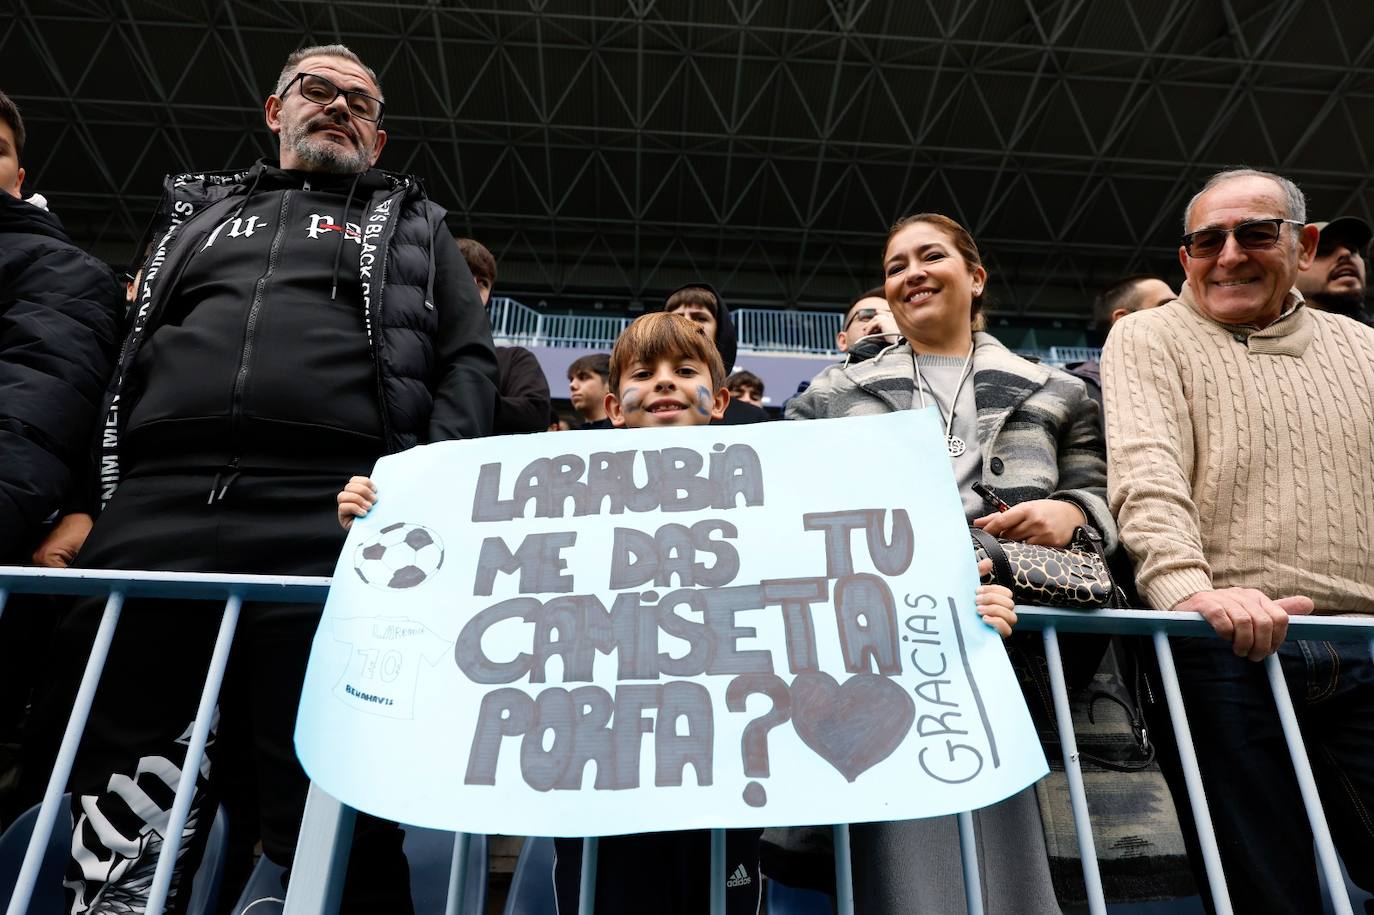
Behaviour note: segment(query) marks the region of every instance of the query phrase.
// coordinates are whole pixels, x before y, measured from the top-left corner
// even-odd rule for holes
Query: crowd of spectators
[[[582,356],[566,368],[571,417],[559,414],[537,358],[525,348],[494,346],[485,311],[498,263],[478,240],[452,237],[420,178],[376,169],[387,141],[377,75],[349,49],[335,44],[292,53],[264,107],[280,155],[239,170],[171,175],[127,296],[108,267],[75,247],[41,197],[23,197],[25,134],[19,110],[0,93],[0,564],[231,573],[330,575],[350,521],[376,497],[365,477],[378,457],[427,442],[551,430],[766,421],[761,379],[735,367],[735,327],[723,293],[701,280],[672,291],[657,314],[634,321],[611,353]],[[1235,910],[1304,913],[1321,910],[1312,836],[1261,661],[1277,654],[1306,737],[1334,837],[1354,882],[1374,891],[1374,664],[1366,648],[1286,638],[1293,614],[1374,614],[1374,333],[1364,301],[1370,226],[1354,216],[1309,223],[1303,191],[1279,174],[1236,168],[1213,176],[1185,207],[1179,253],[1183,285],[1146,275],[1123,277],[1094,303],[1102,359],[1058,370],[1015,355],[984,329],[989,274],[969,230],[940,213],[910,215],[893,226],[874,268],[883,283],[854,297],[835,343],[844,355],[788,401],[785,419],[800,421],[936,407],[969,525],[1001,538],[1062,548],[1087,527],[1132,575],[1138,607],[1199,612],[1218,637],[1176,640],[1178,671]],[[70,911],[137,911],[149,888],[217,620],[176,601],[128,601],[71,778],[71,853],[64,879]],[[171,895],[180,908],[215,803],[229,812],[228,885],[244,880],[256,849],[290,867],[308,784],[290,735],[319,608],[254,602],[243,613]],[[102,608],[87,599],[63,608],[20,606],[0,617],[0,740],[20,748],[0,825],[41,794]],[[853,829],[855,892],[862,913],[963,911],[964,889],[952,819],[871,824]],[[1034,793],[1028,790],[976,814],[987,912],[1058,912]],[[345,912],[410,912],[406,862],[397,825],[359,815],[344,895]],[[654,911],[700,911],[686,878],[659,860],[664,872],[635,891],[664,895]],[[660,858],[705,859],[700,837],[618,851],[646,874]],[[1160,757],[1186,832],[1188,802],[1176,760]],[[876,487],[901,457],[873,455],[862,468]],[[755,911],[760,880],[732,895],[731,911]],[[1016,615],[987,604],[987,622],[1008,634]],[[628,910],[609,888],[600,910]],[[731,838],[756,857],[757,834]]]

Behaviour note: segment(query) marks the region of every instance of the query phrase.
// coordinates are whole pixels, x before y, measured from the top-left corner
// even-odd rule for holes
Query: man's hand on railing
[[[32,561],[36,566],[48,568],[66,568],[71,565],[93,526],[93,520],[90,515],[82,513],[64,515],[32,555]]]
[[[1313,600],[1304,596],[1291,596],[1272,600],[1258,590],[1247,588],[1227,588],[1196,593],[1174,606],[1173,610],[1200,613],[1222,639],[1232,642],[1235,655],[1257,662],[1278,650],[1286,636],[1289,615],[1308,615],[1314,611]]]

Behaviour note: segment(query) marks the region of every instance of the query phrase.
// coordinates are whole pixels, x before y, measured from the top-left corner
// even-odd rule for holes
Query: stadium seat
[[[282,877],[285,872],[284,868],[263,855],[259,859],[230,915],[281,915],[284,909],[285,892],[282,883]]]
[[[64,795],[59,813],[43,859],[34,893],[28,910],[31,915],[55,915],[62,912],[64,899],[62,883],[71,832],[68,795]],[[0,838],[0,899],[8,906],[37,817],[39,808],[35,806],[16,819]]]
[[[831,915],[834,911],[834,902],[830,896],[817,890],[796,888],[770,880],[766,882],[766,895],[763,912],[767,915]]]
[[[416,915],[442,915],[445,911],[455,837],[455,833],[405,826],[404,850],[409,866],[412,897]],[[486,835],[472,835],[468,850],[466,891],[459,911],[464,915],[481,915],[485,912],[488,859],[488,844]]]
[[[62,883],[67,859],[71,833],[70,796],[63,794],[60,811],[43,858],[36,887],[28,909],[28,915],[61,915],[65,910]],[[220,807],[214,820],[200,867],[197,871],[188,908],[188,915],[208,915],[214,911],[220,892],[225,860],[227,824],[224,812]],[[7,906],[18,878],[27,845],[40,809],[35,806],[16,819],[0,838],[0,898]]]
[[[553,882],[554,844],[552,839],[531,837],[526,839],[518,860],[503,915],[557,915]]]
[[[1343,861],[1341,861],[1341,869],[1345,884],[1345,889],[1349,897],[1354,912],[1374,912],[1374,896],[1358,887],[1351,879]],[[1319,876],[1322,882],[1323,896],[1323,915],[1334,915],[1334,911],[1324,875],[1319,871]]]

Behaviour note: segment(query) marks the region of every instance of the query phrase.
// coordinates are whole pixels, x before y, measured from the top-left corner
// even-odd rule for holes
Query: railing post
[[[178,853],[194,796],[196,783],[218,697],[228,662],[243,599],[237,594],[231,594],[226,601],[220,627],[187,748],[174,800],[149,893],[146,909],[149,915],[161,915],[169,892]],[[214,810],[203,811],[204,822],[208,824],[215,814]]]
[[[968,915],[983,915],[984,912],[977,844],[972,812],[965,811],[957,814],[959,840],[966,899],[966,908]]]
[[[854,900],[852,858],[850,839],[850,827],[847,823],[833,826],[833,851],[835,867],[837,908],[838,915],[854,915]]]
[[[0,587],[0,617],[2,617],[7,601],[9,593],[8,589]]]
[[[335,915],[339,908],[351,846],[356,812],[329,795],[312,782],[308,794],[293,861],[283,915]]]
[[[724,829],[712,829],[710,837],[710,915],[726,915],[726,834]]]
[[[1339,862],[1324,813],[1317,788],[1279,658],[1277,653],[1268,656],[1264,662],[1282,728],[1316,847],[1318,863],[1325,878],[1334,912],[1338,915],[1352,915],[1352,909]]]
[[[1092,915],[1106,915],[1106,907],[1080,765],[1057,634],[1055,626],[1045,626],[1043,634],[1058,731],[1074,819],[1078,847],[1082,863],[1089,910]]]
[[[1168,638],[1163,630],[1156,630],[1152,636],[1172,726],[1188,793],[1197,837],[1203,857],[1214,909],[1217,915],[1231,915],[1232,909],[1200,772]]]
[[[7,911],[7,915],[26,915],[70,773],[73,767],[80,740],[87,722],[124,602],[124,592],[115,590],[109,594],[76,697],[31,835]]]
[[[583,839],[578,915],[594,915],[595,911],[596,882],[597,878],[597,863],[599,844],[598,839],[594,837],[588,837]]]
[[[472,836],[464,832],[454,833],[454,843],[445,913],[449,915],[461,915],[466,896],[467,870],[467,860]],[[468,915],[482,915],[482,913],[468,913]],[[485,875],[480,876],[485,880]]]

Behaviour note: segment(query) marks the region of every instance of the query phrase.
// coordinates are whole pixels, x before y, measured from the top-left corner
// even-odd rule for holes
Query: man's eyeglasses
[[[854,312],[847,320],[842,328],[842,331],[847,331],[848,327],[855,321],[865,322],[871,320],[883,310],[875,308],[861,308]]]
[[[361,92],[341,89],[326,78],[306,72],[297,73],[280,94],[284,97],[295,82],[300,81],[300,93],[303,98],[322,107],[330,104],[341,94],[345,96],[346,103],[351,114],[363,120],[380,123],[383,114],[384,106],[383,101]]]
[[[1234,236],[1240,247],[1247,250],[1260,250],[1274,247],[1279,240],[1282,226],[1288,224],[1300,227],[1305,224],[1296,220],[1281,218],[1251,220],[1240,223],[1229,229],[1219,228],[1203,229],[1182,236],[1181,242],[1190,258],[1210,258],[1219,255],[1225,245],[1227,236]]]

